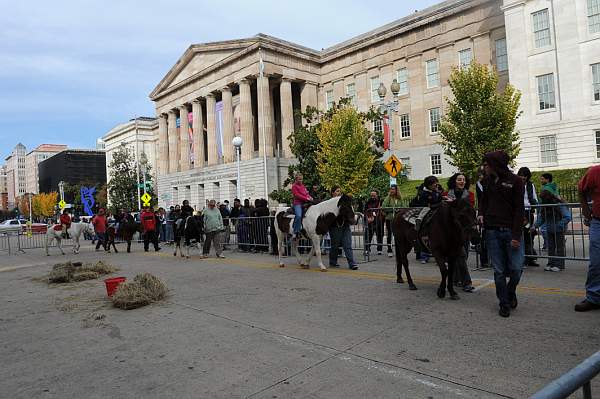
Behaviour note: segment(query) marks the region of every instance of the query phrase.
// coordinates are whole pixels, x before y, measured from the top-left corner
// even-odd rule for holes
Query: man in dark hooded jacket
[[[486,175],[482,183],[483,187],[483,192],[479,208],[480,222],[484,225],[486,233],[486,245],[493,268],[496,291],[500,307],[499,314],[503,317],[509,317],[511,309],[517,308],[516,288],[522,273],[522,267],[524,259],[522,229],[525,216],[524,209],[524,185],[522,180],[508,169],[509,157],[504,151],[489,152],[484,156],[483,165]]]

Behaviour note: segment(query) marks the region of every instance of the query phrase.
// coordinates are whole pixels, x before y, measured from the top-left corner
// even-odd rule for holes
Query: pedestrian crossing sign
[[[384,164],[384,167],[391,177],[395,177],[399,174],[400,174],[402,168],[402,164],[401,162],[396,156],[392,154],[387,160]]]
[[[148,193],[144,193],[141,197],[141,199],[144,203],[144,206],[149,206],[150,204],[151,197]]]
[[[62,210],[63,209],[66,207],[66,202],[63,200],[61,200],[58,204],[60,209]]]

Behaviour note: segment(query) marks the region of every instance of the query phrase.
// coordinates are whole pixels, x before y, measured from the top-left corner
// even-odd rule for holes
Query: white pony
[[[74,243],[73,247],[73,251],[75,254],[79,254],[80,244],[79,239],[82,233],[85,231],[92,235],[95,235],[94,229],[91,223],[71,223],[70,227],[67,231],[69,236],[73,239]],[[60,225],[53,225],[49,226],[46,235],[45,248],[47,256],[49,256],[49,247],[52,240],[56,239],[57,243],[57,246],[63,255],[66,253],[63,251],[61,243],[62,239],[62,230],[60,229]]]
[[[315,254],[321,271],[327,271],[327,267],[322,263],[320,242],[323,235],[328,232],[331,226],[340,218],[355,225],[357,216],[353,210],[350,197],[346,195],[341,195],[311,206],[305,213],[302,220],[303,234],[311,241],[312,245],[310,252],[304,261],[298,252],[298,239],[292,239],[292,253],[295,253],[301,267],[308,268],[313,254]],[[292,234],[291,223],[293,219],[293,215],[285,211],[281,211],[276,214],[275,227],[278,241],[279,267],[284,267],[283,257],[284,253],[284,240]]]

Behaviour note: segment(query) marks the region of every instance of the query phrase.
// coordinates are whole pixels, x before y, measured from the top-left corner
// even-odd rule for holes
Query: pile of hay
[[[120,284],[118,288],[112,297],[112,302],[115,307],[127,310],[142,307],[161,300],[165,298],[168,292],[166,285],[158,278],[148,273],[144,273],[136,275],[133,282]]]
[[[100,261],[95,264],[88,264],[84,265],[80,262],[69,262],[56,264],[55,264],[48,276],[48,283],[55,284],[66,283],[97,279],[101,276],[113,273],[119,270],[117,268]]]

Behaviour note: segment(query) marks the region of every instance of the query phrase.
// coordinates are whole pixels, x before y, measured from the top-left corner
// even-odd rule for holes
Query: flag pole
[[[140,186],[139,188],[140,182],[139,168],[138,147],[138,134],[137,119],[137,115],[134,115],[135,138],[135,160],[136,168],[137,186],[136,191],[137,189],[138,211],[142,212],[141,211],[141,201]]]
[[[268,202],[268,190],[267,167],[267,156],[265,134],[265,123],[264,110],[266,95],[264,92],[264,65],[262,57],[261,49],[259,49],[259,75],[261,90],[260,94],[262,98],[261,105],[261,135],[263,146],[263,165],[265,196],[265,198]],[[269,90],[268,86],[266,90]]]

